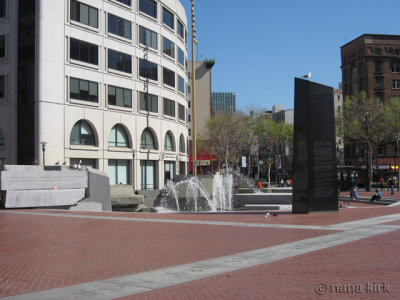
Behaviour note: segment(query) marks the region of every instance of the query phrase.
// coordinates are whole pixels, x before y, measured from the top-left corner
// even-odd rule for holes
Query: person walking
[[[258,179],[257,186],[259,189],[263,189],[261,188],[263,187],[261,181],[259,180]]]
[[[379,183],[381,191],[383,190],[384,184],[384,179],[381,177],[380,176]]]
[[[357,188],[354,188],[353,191],[353,200],[357,200],[358,196],[358,193]]]
[[[389,182],[389,187],[391,191],[391,195],[394,195],[394,187],[395,185],[393,177],[392,177]]]

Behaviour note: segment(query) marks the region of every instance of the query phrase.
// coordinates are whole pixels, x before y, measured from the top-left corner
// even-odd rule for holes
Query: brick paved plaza
[[[400,206],[387,207],[369,204],[350,203],[351,207],[340,208],[339,213],[296,215],[286,213],[267,217],[262,213],[192,214],[96,213],[85,213],[50,210],[0,210],[0,297],[4,299],[336,299],[400,299]]]

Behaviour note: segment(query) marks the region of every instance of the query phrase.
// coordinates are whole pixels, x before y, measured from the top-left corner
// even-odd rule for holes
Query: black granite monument
[[[334,103],[333,100],[333,88],[306,80],[295,78],[295,87],[294,126],[293,190],[292,213],[305,213],[334,211],[338,211],[337,179],[336,164]]]

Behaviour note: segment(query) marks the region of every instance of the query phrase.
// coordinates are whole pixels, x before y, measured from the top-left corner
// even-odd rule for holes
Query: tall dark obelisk
[[[293,190],[292,213],[299,213],[324,212],[331,211],[338,211],[337,178],[336,166],[335,125],[333,94],[333,88],[306,80],[295,78],[294,132],[293,179]]]

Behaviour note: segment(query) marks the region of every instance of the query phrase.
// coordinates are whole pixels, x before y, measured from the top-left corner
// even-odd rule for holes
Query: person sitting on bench
[[[382,196],[381,197],[381,193],[377,190],[379,189],[376,189],[375,192],[370,201],[373,202],[373,201],[380,200]]]

